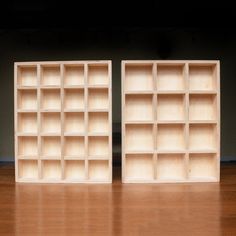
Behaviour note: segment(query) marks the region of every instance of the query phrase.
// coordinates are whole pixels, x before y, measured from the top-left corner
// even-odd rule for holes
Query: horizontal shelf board
[[[205,95],[210,94],[217,94],[217,90],[189,90],[189,94],[207,94]]]
[[[218,182],[218,178],[214,177],[191,177],[190,179],[189,177],[189,181],[196,182]]]
[[[87,134],[89,135],[87,136],[109,136],[109,132],[91,132]]]
[[[109,112],[109,109],[88,109],[88,112]]]
[[[183,154],[187,153],[187,150],[166,150],[168,149],[164,150],[165,149],[161,150],[160,149],[155,152],[158,154]]]
[[[46,90],[48,89],[52,90],[53,89],[58,89],[56,90],[61,89],[61,85],[42,85],[38,88]]]
[[[86,157],[85,156],[73,155],[65,155],[64,158],[64,160],[74,160],[85,161]]]
[[[127,150],[126,149],[125,154],[154,154],[155,151],[153,150]]]
[[[15,134],[18,136],[38,136],[38,133],[28,133],[24,132],[20,132]]]
[[[56,112],[60,113],[61,111],[61,109],[40,109],[40,112],[44,113],[45,112]]]
[[[37,161],[38,159],[38,155],[18,155],[18,159],[21,160],[33,160]]]
[[[190,155],[191,154],[199,154],[197,153],[202,154],[206,154],[204,153],[209,154],[216,154],[217,152],[217,150],[213,149],[212,150],[208,149],[209,150],[205,149],[203,150],[190,150],[188,151]]]
[[[102,155],[91,155],[93,156],[88,156],[88,160],[105,160],[109,161],[110,160],[109,156],[105,155],[106,156]]]
[[[24,86],[18,85],[17,88],[19,90],[37,90],[38,87],[34,85],[32,86]]]
[[[40,136],[61,136],[61,132],[50,132],[46,133],[48,132],[46,132],[40,133]]]
[[[189,120],[189,123],[192,124],[216,124],[217,122],[217,120]]]
[[[51,155],[53,156],[41,156],[40,159],[43,160],[59,160],[60,161],[61,160],[61,156],[59,155],[55,156]]]
[[[105,85],[102,84],[100,85],[88,85],[88,88],[96,89],[97,88],[105,88],[103,89],[109,88],[109,84],[103,84]]]
[[[84,89],[85,87],[85,85],[64,85],[63,88],[66,89]]]
[[[84,112],[85,112],[85,109],[65,109],[62,111],[67,112],[81,112],[79,113]]]
[[[153,124],[156,122],[153,120],[149,120],[151,121],[146,120],[148,121],[142,120],[136,120],[134,121],[125,121],[124,124]]]
[[[187,122],[184,120],[157,120],[157,124],[184,124]]]
[[[186,182],[187,180],[187,178],[157,178],[157,181],[161,183],[161,182],[166,183],[182,182]]]
[[[85,136],[86,134],[87,133],[81,132],[64,132],[64,136]]]
[[[137,95],[144,94],[153,94],[156,92],[154,90],[146,91],[137,90],[134,90],[130,91],[125,91],[124,93],[128,95],[131,94]]]
[[[160,94],[179,94],[183,95],[187,92],[184,90],[178,90],[180,91],[176,90],[157,90],[157,92],[155,93]]]
[[[22,177],[20,178],[19,176],[18,182],[36,182],[40,179],[36,178],[30,178]]]
[[[124,178],[122,182],[125,183],[155,183],[155,182],[154,178],[147,179],[137,178]]]
[[[20,113],[36,113],[39,111],[36,109],[18,109],[17,112]]]

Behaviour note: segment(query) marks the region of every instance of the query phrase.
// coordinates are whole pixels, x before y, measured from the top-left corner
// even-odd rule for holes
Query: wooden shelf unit
[[[112,183],[112,98],[111,61],[60,61],[58,62],[23,62],[15,63],[15,176],[16,182],[54,183]]]
[[[125,183],[153,183],[198,182],[218,182],[220,178],[220,66],[219,61],[160,61],[122,61],[122,181]]]

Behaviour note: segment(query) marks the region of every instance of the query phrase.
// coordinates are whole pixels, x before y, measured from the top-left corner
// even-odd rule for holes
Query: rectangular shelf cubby
[[[220,85],[219,61],[164,60],[152,60],[150,61],[122,61],[122,173],[122,181],[126,183],[140,183],[145,182],[149,183],[182,182],[219,182],[220,174]]]
[[[21,62],[15,63],[15,160],[16,174],[15,178],[17,182],[52,183],[112,183],[112,100],[111,61],[56,61],[54,62]]]

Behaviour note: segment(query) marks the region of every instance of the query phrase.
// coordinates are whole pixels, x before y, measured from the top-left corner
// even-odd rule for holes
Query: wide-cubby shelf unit
[[[58,61],[54,62],[15,62],[15,178],[17,182],[54,183],[112,183],[112,100],[111,61]]]
[[[155,60],[153,61],[122,61],[122,182],[127,183],[164,183],[187,182],[218,182],[220,178],[220,66],[219,61],[184,60],[166,61]]]

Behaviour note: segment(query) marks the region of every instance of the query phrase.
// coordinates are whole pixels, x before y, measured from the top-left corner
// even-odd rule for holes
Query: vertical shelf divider
[[[64,157],[65,153],[64,151],[65,147],[64,136],[64,127],[65,123],[64,105],[64,82],[65,78],[64,77],[65,75],[64,64],[60,64],[60,86],[61,84],[60,88],[61,104],[60,118],[61,122],[61,176],[62,180],[66,179],[65,178],[65,162]]]

